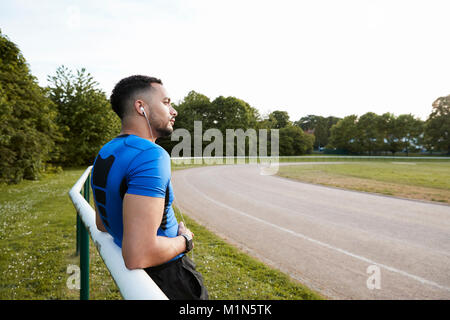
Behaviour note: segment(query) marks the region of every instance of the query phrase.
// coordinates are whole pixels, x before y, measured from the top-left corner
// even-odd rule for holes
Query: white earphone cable
[[[143,107],[141,107],[141,111],[142,111],[145,118],[147,122],[150,132],[150,134],[152,138],[153,141],[154,139],[154,138],[151,127],[149,120],[147,116]]]
[[[142,111],[145,118],[147,122],[150,132],[150,134],[152,138],[153,141],[154,139],[152,132],[151,126],[148,118],[143,107],[141,107],[141,111]],[[187,228],[187,225],[183,215],[182,212],[181,208],[178,206],[175,196],[174,198],[174,202],[179,211],[181,218],[186,228]],[[191,249],[193,250],[189,251],[192,253],[192,258],[191,258],[194,262],[194,248]]]

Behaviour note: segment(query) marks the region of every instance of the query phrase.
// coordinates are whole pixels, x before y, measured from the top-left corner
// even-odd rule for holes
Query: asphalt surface
[[[264,175],[257,165],[226,165],[194,168],[172,172],[172,181],[175,192],[176,205],[186,214],[246,252],[279,269],[330,299],[450,299],[450,206],[378,195],[298,182],[273,175]]]

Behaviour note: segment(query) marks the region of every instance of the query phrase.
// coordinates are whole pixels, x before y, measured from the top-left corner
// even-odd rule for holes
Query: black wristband
[[[192,239],[193,238],[186,234],[180,234],[185,238],[186,250],[185,249],[184,253],[187,253],[192,250],[193,246]]]

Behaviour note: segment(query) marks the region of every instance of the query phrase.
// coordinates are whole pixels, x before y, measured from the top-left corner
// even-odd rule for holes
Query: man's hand
[[[180,222],[178,226],[178,235],[185,234],[187,234],[190,235],[193,239],[194,235],[188,228],[187,229],[183,222]]]
[[[176,235],[180,236],[181,234],[185,234],[189,235],[193,240],[194,236],[194,232],[193,234],[188,228],[187,229],[183,222],[180,222],[178,226],[178,234]],[[194,248],[194,242],[192,242],[193,246]]]

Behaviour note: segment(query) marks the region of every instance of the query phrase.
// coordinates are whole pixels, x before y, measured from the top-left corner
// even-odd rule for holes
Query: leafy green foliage
[[[419,138],[423,131],[423,121],[414,117],[413,115],[409,114],[404,114],[398,116],[396,120],[396,129],[399,134],[401,143],[400,144],[403,149],[408,153],[412,150],[415,150],[417,145],[418,145],[420,140]]]
[[[227,134],[227,129],[237,130],[241,129],[245,132],[249,129],[268,129],[267,151],[270,155],[271,142],[270,129],[280,129],[279,139],[280,155],[299,155],[311,152],[314,139],[312,135],[305,134],[301,128],[293,126],[286,111],[274,111],[268,115],[267,119],[261,119],[258,111],[243,100],[233,97],[226,97],[220,96],[212,101],[204,95],[191,90],[179,105],[173,105],[178,113],[175,124],[175,129],[180,128],[186,129],[190,134],[192,140],[194,136],[194,121],[201,121],[202,125],[202,133],[209,129],[216,128],[221,132],[225,143],[225,138]],[[159,139],[158,143],[171,153],[172,148],[179,142],[175,141],[170,141],[170,137]],[[249,148],[249,143],[247,138],[245,142],[246,155],[250,155]],[[194,143],[191,141],[191,155],[194,155]],[[203,141],[203,149],[211,142]],[[234,154],[238,155],[236,144]]]
[[[315,115],[308,115],[294,122],[294,125],[301,127],[304,131],[308,132],[313,133],[315,137],[314,146],[315,149],[319,149],[327,145],[329,141],[328,141],[331,134],[331,127],[341,119],[333,116],[326,117]]]
[[[215,121],[216,121],[216,125],[223,133],[227,129],[236,129],[243,128],[241,129],[255,128],[258,118],[258,114],[257,110],[253,108],[246,102],[240,99],[233,97],[228,97],[218,96],[212,103],[213,109],[216,114]]]
[[[289,121],[289,116],[287,112],[283,111],[276,110],[269,114],[268,123],[268,124],[270,128],[279,129],[284,128],[292,124],[290,120]]]
[[[401,141],[402,137],[402,132],[401,128],[397,125],[398,123],[397,119],[394,114],[390,113],[385,113],[380,116],[380,120],[378,122],[378,128],[383,136],[385,137],[384,144],[382,148],[385,150],[389,151],[394,154],[402,150],[402,145]]]
[[[291,125],[280,129],[279,136],[280,137],[279,146],[280,150],[279,151],[281,156],[289,156],[300,155],[313,152],[312,151],[314,140],[314,136],[309,134],[304,133],[300,127],[294,126]]]
[[[56,70],[56,75],[47,77],[50,83],[49,90],[51,99],[57,107],[58,113],[56,120],[59,126],[64,139],[57,144],[61,151],[58,161],[60,163],[71,166],[91,164],[99,150],[101,146],[118,134],[120,131],[120,120],[114,113],[104,92],[97,88],[98,84],[93,78],[85,69],[77,70],[76,75],[66,67],[62,66]]]
[[[329,140],[328,148],[335,148],[343,153],[359,154],[366,153],[372,155],[377,153],[389,151],[394,154],[399,151],[404,151],[406,152],[415,151],[420,147],[421,137],[423,130],[423,122],[410,114],[404,114],[397,117],[390,113],[386,113],[380,116],[372,112],[369,112],[359,117],[352,115],[345,117],[333,126],[330,131],[331,133]]]
[[[450,95],[436,99],[432,105],[433,109],[429,117],[426,122],[425,128],[425,132],[424,143],[428,145],[431,150],[436,150],[445,151],[450,155]]]
[[[352,153],[356,153],[360,151],[360,146],[354,137],[357,137],[357,115],[351,115],[345,117],[341,120],[335,125],[331,129],[331,134],[330,138],[329,143],[332,147],[339,149],[343,151]]]
[[[0,182],[16,183],[24,179],[36,180],[44,166],[45,162],[57,156],[54,149],[55,142],[60,138],[55,120],[56,116],[55,106],[47,96],[47,92],[38,85],[35,77],[31,74],[25,59],[16,45],[0,32],[0,158]]]
[[[194,121],[202,121],[202,130],[204,131],[210,128],[214,128],[216,123],[215,114],[210,99],[204,95],[191,90],[179,105],[172,104],[178,113],[176,120],[174,129],[180,128],[187,129],[193,139],[194,135]],[[157,143],[167,150],[170,154],[172,149],[178,142],[176,141],[171,141],[170,137],[158,138]],[[194,149],[193,142],[191,142],[191,155],[194,155]]]

